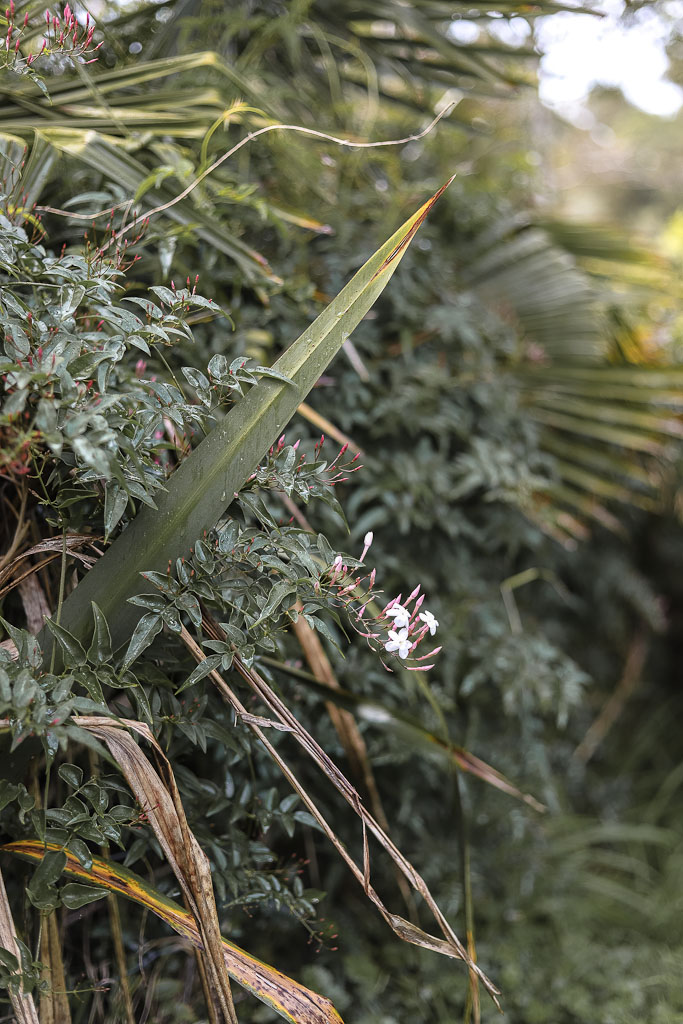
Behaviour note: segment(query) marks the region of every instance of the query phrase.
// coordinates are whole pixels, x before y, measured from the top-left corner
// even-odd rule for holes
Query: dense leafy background
[[[60,556],[64,530],[95,540],[88,559],[151,499],[183,448],[220,414],[196,370],[220,384],[220,359],[269,366],[397,225],[451,174],[458,172],[379,301],[314,391],[309,404],[362,448],[364,469],[336,488],[351,534],[328,504],[314,500],[302,511],[336,550],[358,555],[367,530],[375,531],[370,557],[388,597],[422,583],[445,645],[428,679],[386,670],[357,636],[348,642],[332,617],[324,618],[344,657],[324,638],[341,686],[385,711],[357,714],[393,838],[420,870],[460,935],[473,913],[478,960],[503,990],[504,1019],[517,1024],[675,1020],[682,1013],[680,884],[683,856],[675,813],[681,780],[675,636],[680,615],[679,528],[675,507],[680,373],[666,344],[644,344],[654,308],[661,340],[677,314],[674,281],[664,260],[612,234],[553,220],[537,155],[521,140],[529,113],[530,54],[506,51],[491,39],[463,47],[446,36],[447,21],[470,8],[427,1],[398,6],[254,3],[224,5],[202,2],[138,5],[98,21],[99,61],[75,70],[52,58],[43,69],[51,103],[28,77],[4,72],[1,123],[6,179],[0,255],[6,386],[2,415],[5,561],[45,539]],[[344,1018],[370,1024],[418,1019],[447,1022],[466,1014],[467,975],[457,964],[397,942],[246,729],[236,723],[205,679],[178,695],[194,664],[175,638],[180,622],[196,627],[198,597],[235,630],[230,639],[268,677],[332,758],[348,769],[344,749],[316,689],[262,656],[300,668],[303,653],[279,620],[249,636],[250,599],[263,609],[268,587],[248,544],[258,534],[272,560],[302,559],[295,523],[289,537],[254,516],[247,502],[230,510],[246,532],[223,545],[234,556],[229,583],[214,580],[202,547],[194,551],[203,589],[179,566],[177,590],[147,599],[151,645],[124,671],[115,672],[101,621],[90,648],[64,672],[43,666],[26,637],[20,662],[2,664],[0,695],[13,732],[0,736],[8,765],[1,796],[3,837],[47,836],[77,852],[102,846],[172,896],[178,889],[117,770],[81,745],[67,715],[92,710],[104,696],[115,713],[150,721],[174,767],[190,825],[210,859],[224,935],[331,998]],[[41,875],[2,857],[20,932],[36,954],[38,910],[57,906],[74,1021],[124,1019],[115,975],[110,922],[98,903],[71,909],[44,862]],[[193,960],[164,926],[121,903],[123,945],[136,1019],[181,1022],[205,1015]],[[275,119],[362,140],[400,138],[424,128],[446,87],[465,94],[453,113],[423,140],[385,149],[355,150],[291,133],[271,132],[242,149],[145,231],[119,259],[95,261],[109,218],[74,220],[51,211],[91,214],[116,206],[109,233],[131,217],[170,200],[247,132]],[[544,815],[454,768],[433,742],[418,743],[400,713],[480,756],[548,807]],[[60,594],[60,558],[3,593],[2,615],[14,628],[36,633]],[[355,854],[360,855],[359,825],[282,735],[276,740]],[[620,713],[587,764],[578,745],[616,687]],[[373,849],[373,881],[399,913],[405,912],[390,865]],[[298,416],[286,433],[311,455],[320,430]],[[266,1022],[273,1011],[236,992],[239,1019]],[[261,494],[273,522],[287,522],[292,512],[272,489]],[[26,366],[27,329],[42,356]],[[67,592],[82,570],[68,561]],[[499,1019],[482,995],[481,1019]],[[83,769],[86,788],[61,762]],[[170,279],[187,292],[174,302]]]

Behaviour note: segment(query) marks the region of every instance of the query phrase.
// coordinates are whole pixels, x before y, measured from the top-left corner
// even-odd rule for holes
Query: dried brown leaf
[[[447,921],[420,875],[394,844],[372,815],[365,808],[358,793],[312,736],[308,733],[257,672],[247,668],[236,654],[233,666],[281,723],[286,725],[299,743],[361,819],[364,830],[371,832],[399,868],[410,884],[424,899],[445,938],[441,939],[425,932],[401,917],[388,911],[370,882],[369,853],[364,839],[364,864],[362,869],[357,865],[309,795],[258,725],[248,721],[250,716],[236,695],[218,672],[212,671],[209,676],[233,710],[253,731],[294,789],[363,888],[366,894],[395,933],[407,942],[430,949],[455,959],[463,960],[488,991],[497,1007],[499,991],[474,961]],[[197,662],[203,661],[206,657],[184,626],[180,637]]]
[[[189,828],[170,763],[147,726],[137,721],[126,721],[126,726],[146,739],[152,746],[159,771],[158,773],[129,733],[119,725],[106,718],[82,717],[76,719],[78,724],[104,743],[122,771],[136,798],[142,807],[169,863],[180,884],[190,910],[196,921],[203,945],[208,978],[225,1020],[237,1023],[228,978],[224,962],[221,937],[214,895],[209,861]]]
[[[0,946],[12,953],[21,964],[20,952],[16,942],[17,934],[12,917],[2,874],[0,870]],[[18,1024],[39,1024],[39,1019],[32,996],[21,991],[17,993],[10,989],[9,996]]]

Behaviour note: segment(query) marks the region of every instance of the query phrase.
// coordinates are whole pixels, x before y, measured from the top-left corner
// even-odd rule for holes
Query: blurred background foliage
[[[534,18],[563,8],[561,4],[385,3],[179,0],[92,8],[103,44],[97,64],[45,67],[49,101],[28,78],[0,78],[0,136],[9,200],[40,221],[44,246],[55,252],[104,237],[91,215],[122,203],[143,214],[172,199],[247,133],[278,121],[363,142],[415,136],[451,101],[455,106],[428,136],[395,147],[360,149],[277,130],[245,146],[148,227],[124,286],[131,294],[200,273],[200,291],[228,310],[235,328],[203,309],[190,317],[196,346],[167,349],[168,370],[244,352],[269,365],[406,215],[455,171],[457,175],[386,290],[312,394],[309,404],[363,451],[364,469],[339,491],[352,536],[323,505],[305,513],[338,550],[360,548],[365,531],[374,530],[373,558],[389,595],[421,583],[441,624],[444,650],[428,679],[387,673],[360,642],[330,654],[340,685],[367,703],[357,713],[392,836],[422,873],[460,935],[471,928],[480,964],[502,989],[503,1019],[513,1024],[668,1023],[683,1015],[681,902],[679,642],[683,595],[680,582],[681,236],[675,130],[606,92],[592,97],[590,109],[611,134],[605,143],[551,115],[534,96],[534,47],[502,45],[486,26],[500,17]],[[159,714],[180,725],[166,737],[191,824],[212,862],[224,934],[332,999],[345,1020],[366,1024],[499,1018],[482,994],[480,1007],[458,965],[396,942],[318,833],[289,816],[288,787],[239,728],[228,761],[204,722],[232,725],[216,698],[206,694],[188,711],[168,690],[189,673],[172,665],[163,641],[149,648],[140,679],[166,693]],[[199,1020],[204,1012],[180,943],[130,905],[121,908],[125,956],[137,1021]],[[86,908],[61,920],[74,1021],[123,1020],[118,985],[91,992],[113,974],[107,920]],[[260,664],[332,758],[345,765],[345,752],[293,636],[285,637],[276,667]],[[462,744],[547,806],[544,815],[458,771],[433,740]],[[126,831],[126,861],[170,888],[148,829]],[[390,865],[373,852],[373,884],[402,905]],[[266,1024],[273,1011],[239,994],[238,1018]],[[340,835],[355,849],[359,840],[351,815],[329,804]],[[302,415],[288,429],[288,440],[317,441],[317,425]],[[462,43],[447,29],[462,17],[482,28],[476,43]],[[399,716],[409,714],[433,734],[420,744]],[[329,798],[294,755],[297,770],[325,807]],[[27,615],[13,590],[1,614]],[[25,869],[7,864],[16,886]],[[23,834],[12,818],[6,837]]]

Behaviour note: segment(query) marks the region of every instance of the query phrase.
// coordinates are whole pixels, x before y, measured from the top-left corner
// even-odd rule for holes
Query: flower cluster
[[[428,633],[433,637],[439,624],[432,613],[427,610],[420,612],[419,610],[424,600],[424,595],[419,596],[420,584],[402,605],[401,601],[401,595],[391,601],[385,608],[383,614],[392,618],[394,628],[389,630],[388,639],[383,646],[388,653],[395,653],[402,659],[406,659]],[[438,652],[438,648],[423,657],[427,658]],[[408,607],[414,599],[415,605],[411,612]]]
[[[58,52],[71,58],[82,58],[100,49],[101,42],[92,47],[95,25],[87,13],[85,24],[81,24],[67,2],[61,19],[57,14],[51,14],[49,10],[45,11],[45,35],[42,41],[42,49],[36,54],[30,53],[24,58],[20,51],[23,37],[29,38],[36,31],[35,26],[29,25],[29,11],[25,13],[22,24],[18,26],[15,21],[16,8],[14,0],[10,0],[10,4],[4,13],[8,27],[4,42],[5,57],[4,66],[19,74],[29,72],[37,57],[46,56]],[[85,63],[91,63],[98,58],[94,56]]]
[[[382,657],[388,654],[399,658],[409,671],[425,671],[434,667],[433,663],[422,664],[442,650],[439,645],[420,657],[414,652],[427,635],[434,636],[440,623],[428,609],[421,610],[426,596],[420,593],[421,585],[417,586],[403,602],[401,594],[391,600],[372,618],[364,618],[368,605],[376,604],[381,592],[374,590],[376,575],[375,569],[365,576],[358,575],[349,577],[349,567],[338,554],[329,569],[329,586],[337,602],[343,605],[355,628]],[[373,532],[368,532],[365,537],[362,554],[355,566],[363,565],[368,551],[373,541]]]

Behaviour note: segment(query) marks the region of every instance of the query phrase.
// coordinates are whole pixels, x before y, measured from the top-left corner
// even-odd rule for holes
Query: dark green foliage
[[[533,333],[534,265],[520,268],[520,238],[553,269],[572,260],[560,228],[525,236],[533,178],[521,152],[494,163],[452,122],[401,149],[357,151],[278,132],[261,138],[202,182],[172,215],[155,217],[142,233],[144,209],[169,200],[261,117],[237,107],[233,123],[221,113],[242,98],[287,121],[305,118],[315,100],[316,126],[338,134],[409,135],[445,84],[498,92],[510,78],[507,59],[443,41],[441,4],[417,3],[390,10],[396,29],[374,37],[354,7],[262,4],[143,6],[106,26],[103,66],[134,75],[128,44],[143,38],[146,59],[215,46],[230,65],[172,66],[178,103],[191,87],[207,92],[185,127],[161,120],[126,149],[120,122],[106,139],[56,139],[39,203],[88,214],[116,206],[107,234],[46,212],[42,229],[20,209],[18,143],[3,144],[18,181],[4,196],[0,230],[0,313],[4,337],[2,436],[3,551],[26,521],[30,543],[49,539],[57,559],[39,573],[64,669],[43,663],[20,587],[2,593],[2,614],[20,659],[0,649],[0,714],[10,767],[0,785],[3,839],[38,837],[71,850],[84,866],[100,845],[177,896],[156,838],[105,751],[70,716],[111,714],[148,723],[172,763],[191,827],[210,860],[224,934],[332,999],[344,1018],[366,1024],[457,1020],[464,1014],[468,979],[459,965],[398,942],[377,916],[251,733],[224,705],[207,675],[215,667],[237,688],[233,657],[257,667],[345,772],[345,751],[316,691],[297,670],[302,654],[289,627],[295,598],[324,641],[339,681],[371,710],[358,718],[395,841],[424,876],[459,935],[473,906],[478,960],[503,991],[504,1020],[518,1024],[626,1024],[641,1019],[666,1024],[682,1014],[680,888],[682,860],[676,804],[682,778],[676,725],[681,709],[665,630],[680,619],[677,522],[666,533],[646,506],[595,513],[568,488],[561,457],[533,410],[545,357],[561,368],[578,354],[562,348],[575,328],[593,369],[609,348],[602,293],[594,281],[571,319],[587,279],[573,261],[561,317],[570,319],[567,335]],[[143,504],[151,506],[174,467],[312,319],[402,218],[455,169],[461,171],[381,298],[311,395],[311,405],[361,447],[364,469],[346,482],[332,480],[332,444],[300,416],[242,489],[218,527],[164,573],[139,565],[138,626],[113,656],[106,618],[94,606],[91,638],[82,644],[58,623],[62,600],[106,541],[118,536]],[[328,583],[336,553],[359,550],[369,529],[382,602],[421,583],[444,647],[430,676],[387,670],[349,624]],[[101,892],[62,879],[63,855],[49,852],[33,872],[3,856],[3,873],[11,879],[25,985],[35,987],[39,976],[30,951],[38,937],[15,894],[38,910],[65,907],[67,976],[77,1021],[89,1019],[94,975],[85,984],[78,948],[85,929],[93,964],[112,956],[104,915],[86,914]],[[140,914],[124,912],[124,936],[135,1001],[161,1023],[203,1015],[198,985],[162,926],[147,922],[146,979],[137,977]],[[545,816],[453,768],[376,709],[400,712],[485,760],[548,806]],[[651,645],[640,687],[586,765],[575,750],[623,672],[635,636]],[[270,737],[357,856],[362,833],[283,732]],[[664,447],[653,456],[609,443],[604,448],[627,474],[650,478],[671,462]],[[139,238],[127,251],[103,250],[137,189]],[[406,914],[389,867],[371,846],[372,882],[399,914]],[[358,100],[372,98],[359,69],[377,71],[382,104],[363,122]],[[197,668],[178,638],[184,625],[210,656]],[[269,1022],[272,1010],[237,999],[239,1019]],[[0,984],[16,987],[20,964],[2,952]],[[123,98],[141,105],[148,85],[121,77]],[[304,509],[314,533],[291,521],[282,493]],[[204,633],[202,609],[222,627],[224,639]],[[482,1020],[498,1019],[493,1006],[482,1000]],[[505,271],[481,287],[494,261]],[[584,468],[585,453],[574,447],[569,461]],[[420,66],[413,51],[434,45]]]

